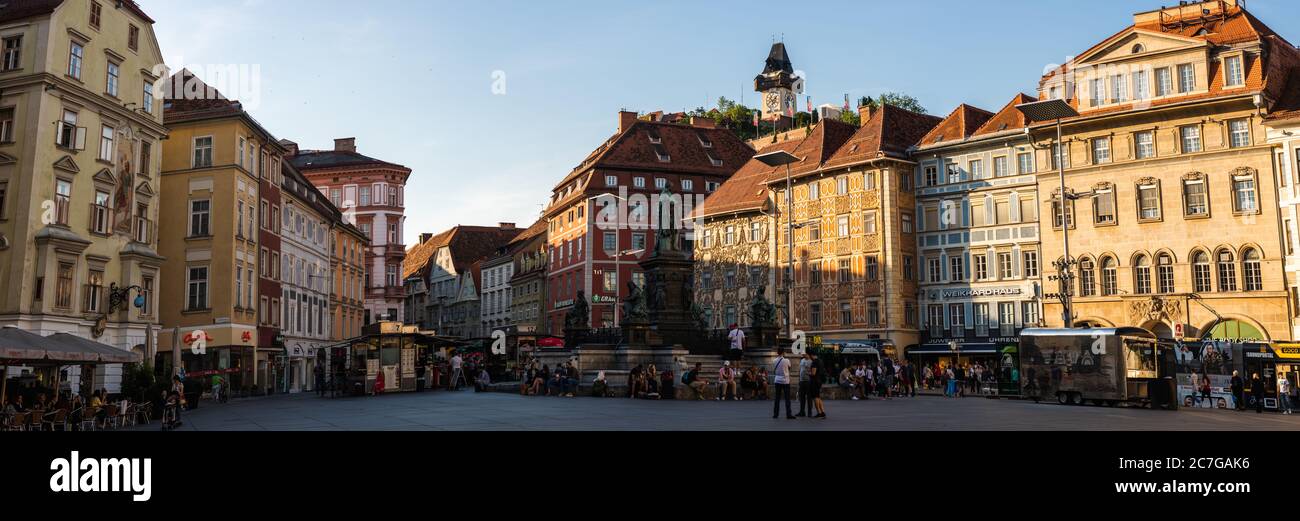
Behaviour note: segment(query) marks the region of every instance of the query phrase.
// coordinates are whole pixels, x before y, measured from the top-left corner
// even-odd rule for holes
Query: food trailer
[[[330,365],[336,387],[340,386],[346,395],[368,395],[418,391],[426,387],[420,379],[425,378],[437,352],[442,349],[461,347],[464,343],[458,340],[437,336],[430,332],[421,331],[415,326],[405,326],[398,322],[380,322],[366,327],[362,336],[328,348],[331,354]]]
[[[1035,399],[1054,399],[1061,404],[1081,405],[1086,402],[1113,405],[1128,403],[1144,405],[1172,403],[1176,399],[1171,381],[1165,390],[1163,377],[1170,371],[1162,371],[1161,352],[1156,336],[1147,330],[1136,328],[1114,328],[1110,329],[1028,329],[1022,332],[1020,346],[1023,395]]]

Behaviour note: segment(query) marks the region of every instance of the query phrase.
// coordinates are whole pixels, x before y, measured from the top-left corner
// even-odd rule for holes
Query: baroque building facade
[[[1042,77],[1039,97],[1066,99],[1081,115],[1064,121],[1064,152],[1058,152],[1052,125],[1034,125],[1040,193],[1044,198],[1043,257],[1054,262],[1064,257],[1063,226],[1070,227],[1071,257],[1077,260],[1072,323],[1065,323],[1059,302],[1046,302],[1045,316],[1048,326],[1138,326],[1165,338],[1291,340],[1288,288],[1284,268],[1286,252],[1281,233],[1273,148],[1267,141],[1261,119],[1281,100],[1287,73],[1300,64],[1295,47],[1251,15],[1235,0],[1185,4],[1134,15],[1134,24],[1092,47],[1064,66]],[[1066,223],[1061,219],[1057,160],[1065,166],[1069,197]]]
[[[0,69],[0,296],[0,323],[40,334],[69,333],[149,358],[153,349],[162,263],[156,235],[159,207],[161,144],[168,133],[162,122],[162,57],[153,29],[154,22],[134,1],[32,0],[0,9],[0,41],[4,45]],[[81,375],[81,367],[68,367],[68,380],[86,382],[93,388],[118,392],[123,371],[119,364],[98,367],[94,375]],[[128,288],[146,299],[144,308],[121,304],[110,310],[109,292],[113,288]]]
[[[920,306],[925,326],[921,344],[910,353],[943,358],[951,355],[949,343],[957,343],[967,355],[995,355],[1017,344],[1020,329],[1041,325],[1041,254],[1039,245],[1038,192],[1033,149],[1025,134],[1026,121],[1016,106],[1035,100],[1020,94],[996,114],[962,104],[920,141],[915,149],[917,198]]]

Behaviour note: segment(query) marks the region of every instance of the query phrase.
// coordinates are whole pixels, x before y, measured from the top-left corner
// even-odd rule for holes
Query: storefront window
[[[1125,341],[1125,350],[1127,373],[1127,378],[1157,378],[1155,348],[1153,343]]]

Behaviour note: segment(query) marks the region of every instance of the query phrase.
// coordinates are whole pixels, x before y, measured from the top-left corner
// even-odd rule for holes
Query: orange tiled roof
[[[1249,56],[1245,64],[1246,74],[1244,87],[1224,89],[1224,72],[1218,61],[1210,61],[1209,66],[1210,84],[1207,93],[1143,102],[1143,107],[1156,107],[1227,96],[1263,93],[1268,100],[1276,100],[1284,96],[1283,90],[1291,68],[1300,65],[1294,46],[1242,7],[1233,3],[1204,2],[1205,8],[1210,10],[1209,16],[1201,16],[1198,10],[1180,18],[1167,14],[1159,15],[1151,21],[1129,26],[1080,54],[1084,56],[1112,43],[1118,38],[1134,30],[1152,31],[1179,37],[1202,40],[1213,45],[1226,45],[1259,41],[1266,48],[1265,59],[1258,56]],[[1083,117],[1089,117],[1133,110],[1133,104],[1122,104],[1099,110],[1090,110]],[[1044,75],[1040,81],[1040,86],[1067,70],[1072,64],[1066,64]],[[1068,101],[1077,109],[1081,108],[1081,97],[1075,95]]]
[[[1024,128],[1028,123],[1022,112],[1015,107],[1019,105],[1039,101],[1035,97],[1020,93],[997,113],[972,134],[972,138],[1000,132],[1011,129]]]
[[[692,212],[692,217],[699,218],[737,212],[760,211],[767,200],[765,185],[769,177],[775,174],[778,169],[768,166],[757,160],[751,159],[707,198],[703,204]],[[794,154],[796,150],[808,137],[771,144],[761,149],[757,154],[764,154],[779,151],[784,151]]]
[[[939,142],[959,140],[969,137],[995,114],[967,104],[961,104],[938,125],[918,141],[920,145],[934,144]]]
[[[882,157],[907,158],[911,147],[943,120],[941,118],[916,113],[890,105],[883,105],[870,118],[823,166],[827,168],[841,167]]]

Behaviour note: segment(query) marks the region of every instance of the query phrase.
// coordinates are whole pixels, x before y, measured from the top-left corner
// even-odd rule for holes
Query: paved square
[[[922,430],[927,431],[970,430],[1017,431],[1094,430],[1300,430],[1300,417],[1267,413],[1197,410],[1172,412],[1132,408],[1073,407],[1014,400],[994,400],[983,398],[948,399],[940,397],[921,397],[905,399],[825,402],[829,419],[773,420],[771,402],[663,401],[581,398],[524,397],[514,394],[463,391],[391,395],[382,397],[329,399],[308,395],[280,396],[236,401],[223,405],[204,403],[199,409],[185,412],[183,431],[466,431],[581,430],[615,431],[636,430],[709,431],[719,430],[864,431]],[[158,422],[136,430],[158,430]]]

